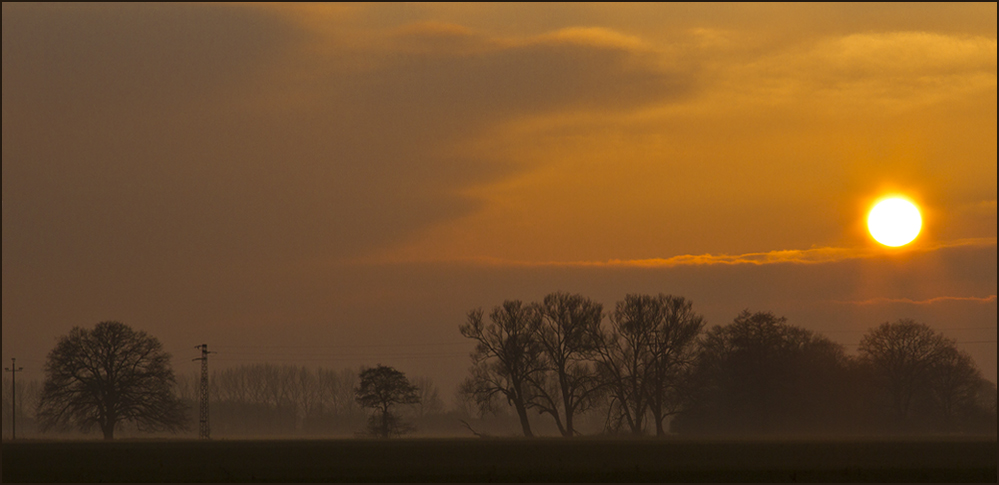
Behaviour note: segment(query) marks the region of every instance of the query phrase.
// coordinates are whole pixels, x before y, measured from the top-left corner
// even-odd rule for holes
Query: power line
[[[954,343],[961,344],[965,344],[988,343],[997,343],[997,340],[976,340],[972,341],[957,341]],[[859,343],[849,343],[847,344],[840,344],[846,346],[859,346]]]
[[[868,332],[871,329],[858,329],[854,330],[812,330],[817,333],[824,334],[841,334],[845,333],[852,334],[860,334]],[[968,327],[946,328],[940,328],[936,330],[943,332],[954,331],[977,330],[996,329],[996,326],[980,326],[976,327]]]
[[[351,344],[329,345],[219,345],[215,348],[232,349],[253,349],[257,348],[272,349],[279,349],[283,348],[290,349],[309,349],[313,348],[320,349],[343,348],[369,348],[392,347],[420,347],[433,346],[456,345],[468,345],[474,343],[470,341],[464,341],[462,342],[447,342],[425,343],[380,344],[373,344],[355,345]]]
[[[251,362],[258,361],[265,358],[269,361],[294,362],[339,361],[346,361],[362,359],[442,359],[462,357],[467,357],[468,353],[458,353],[454,354],[420,354],[382,355],[320,356],[308,356],[304,357],[300,356],[235,356],[220,358],[216,359],[223,362]]]
[[[421,352],[417,350],[408,350],[402,349],[399,351],[375,351],[361,352],[356,350],[343,352],[331,351],[320,351],[300,352],[285,350],[278,350],[268,351],[264,350],[252,351],[231,351],[226,353],[232,355],[288,355],[311,356],[322,356],[326,355],[335,356],[341,356],[390,355],[432,355],[463,354],[467,352],[459,350],[446,350]]]

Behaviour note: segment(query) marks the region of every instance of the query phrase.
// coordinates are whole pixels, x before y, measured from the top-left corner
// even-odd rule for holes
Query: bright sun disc
[[[902,198],[894,197],[879,201],[868,215],[868,225],[869,231],[873,238],[883,245],[894,247],[902,246],[912,241],[920,232],[922,221],[919,209],[912,203]]]

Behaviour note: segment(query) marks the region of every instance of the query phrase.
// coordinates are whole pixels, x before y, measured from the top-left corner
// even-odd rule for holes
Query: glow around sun
[[[868,214],[868,228],[871,236],[881,244],[892,247],[897,247],[910,243],[919,233],[922,226],[922,219],[919,210],[912,202],[900,197],[891,197],[879,201]]]

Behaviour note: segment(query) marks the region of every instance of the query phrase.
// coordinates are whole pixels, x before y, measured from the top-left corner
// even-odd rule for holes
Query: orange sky
[[[581,291],[609,306],[629,292],[672,293],[690,297],[712,324],[726,324],[743,308],[772,311],[847,344],[881,321],[913,317],[950,332],[996,380],[996,11],[994,4],[788,5],[145,5],[3,5],[3,355],[38,370],[55,338],[76,326],[115,318],[159,336],[183,365],[194,344],[229,345],[231,362],[259,360],[324,365],[386,364],[452,384],[466,371],[468,349],[456,331],[466,311],[512,298],[535,300],[555,290]],[[895,251],[881,247],[866,234],[865,214],[876,199],[890,192],[904,193],[923,208],[924,230],[912,245]]]

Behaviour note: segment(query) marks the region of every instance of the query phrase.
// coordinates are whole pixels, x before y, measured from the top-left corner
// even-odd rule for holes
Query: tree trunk
[[[664,417],[659,413],[654,413],[654,417],[656,426],[656,437],[662,437],[666,435],[663,424]]]
[[[632,434],[636,436],[640,436],[644,434],[644,414],[645,410],[643,409],[641,410],[630,410],[635,412],[633,417],[629,412],[629,423],[631,427]]]
[[[114,432],[115,424],[113,420],[109,420],[104,423],[102,423],[101,427],[105,440],[114,440]]]
[[[565,417],[565,428],[562,433],[564,437],[570,438],[574,436],[573,419],[574,410],[571,402],[572,400],[571,396],[568,391],[568,384],[566,379],[561,376],[565,374],[564,370],[560,376],[560,384],[562,391],[562,398]]]
[[[557,428],[559,432],[563,437],[567,436],[566,429],[563,425],[559,414],[557,409],[552,410],[548,410],[544,411],[552,416],[556,424]]]
[[[662,396],[659,395],[649,403],[649,407],[655,422],[656,434],[657,437],[662,437],[666,435],[663,425],[664,416],[663,409]]]
[[[515,399],[514,402],[524,433],[525,437],[533,437],[530,425],[526,408],[522,400],[518,399]]]

